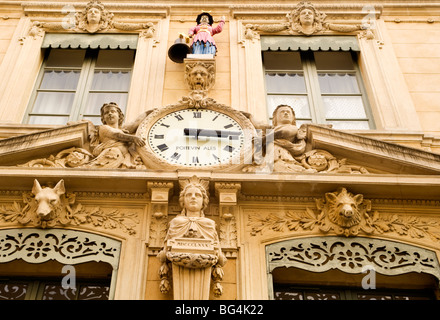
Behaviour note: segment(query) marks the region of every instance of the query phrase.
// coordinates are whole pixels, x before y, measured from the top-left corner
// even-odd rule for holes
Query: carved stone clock
[[[208,104],[202,107],[188,107],[188,104],[181,103],[157,109],[148,115],[139,126],[136,134],[145,140],[146,146],[137,149],[147,168],[158,169],[199,169],[229,171],[238,169],[251,162],[252,156],[252,138],[255,134],[255,129],[249,119],[240,112],[227,106],[218,104],[211,100]]]

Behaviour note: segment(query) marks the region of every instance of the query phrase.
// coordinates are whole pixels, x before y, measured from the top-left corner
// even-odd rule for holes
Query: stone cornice
[[[162,4],[154,4],[132,3],[120,2],[116,3],[108,2],[104,2],[105,8],[113,13],[117,16],[128,16],[132,17],[141,16],[154,16],[160,18],[164,18],[168,16],[170,11],[170,6]],[[56,16],[64,16],[67,14],[62,12],[64,7],[74,8],[78,11],[82,10],[88,2],[22,2],[21,6],[22,6],[25,15],[34,17],[51,15]]]
[[[313,148],[322,148],[335,154],[340,153],[351,153],[355,150],[361,154],[364,162],[368,163],[372,156],[377,160],[381,159],[383,166],[391,170],[397,170],[402,173],[409,172],[414,172],[420,170],[427,170],[438,174],[440,171],[440,154],[433,153],[418,149],[374,139],[363,137],[363,136],[335,130],[321,126],[308,125],[308,140]]]
[[[211,183],[227,181],[231,183],[241,183],[241,193],[247,195],[270,196],[276,195],[281,196],[315,196],[332,190],[337,186],[345,186],[371,198],[383,198],[425,200],[437,200],[440,193],[440,178],[436,175],[374,174],[362,175],[326,173],[264,174],[236,173],[217,173],[206,171],[201,171],[196,174]],[[0,190],[8,190],[14,185],[14,189],[27,190],[35,177],[43,182],[56,181],[61,177],[70,181],[71,190],[82,191],[80,187],[87,183],[87,189],[105,193],[114,191],[114,186],[118,185],[118,191],[124,193],[148,193],[146,181],[152,181],[156,180],[174,182],[188,177],[187,172],[138,170],[105,169],[95,170],[51,168],[36,168],[0,167]],[[188,172],[192,176],[195,172]]]

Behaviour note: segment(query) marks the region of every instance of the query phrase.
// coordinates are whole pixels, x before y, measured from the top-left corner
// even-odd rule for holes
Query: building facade
[[[182,0],[158,1],[7,1],[0,1],[0,299],[126,299],[135,300],[210,299],[216,300],[275,299],[438,299],[440,267],[440,1],[294,1],[224,0],[189,3]]]

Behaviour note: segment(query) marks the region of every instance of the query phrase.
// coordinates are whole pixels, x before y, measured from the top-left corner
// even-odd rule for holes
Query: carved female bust
[[[325,27],[323,23],[325,18],[327,14],[319,12],[310,2],[300,2],[296,8],[296,9],[286,15],[290,22],[292,30],[305,35],[311,35],[318,32],[322,31]]]

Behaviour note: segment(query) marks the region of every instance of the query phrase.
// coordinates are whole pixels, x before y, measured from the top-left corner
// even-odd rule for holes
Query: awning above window
[[[294,52],[299,50],[304,51],[310,50],[315,51],[321,50],[326,51],[330,50],[335,51],[343,50],[344,51],[360,51],[358,41],[355,36],[312,36],[308,37],[304,36],[261,36],[261,45],[263,51],[279,51],[277,50],[285,51],[289,50]]]
[[[46,34],[41,48],[81,49],[85,49],[89,48],[94,49],[136,49],[138,40],[138,35],[132,34],[57,34],[54,33],[50,34]]]

